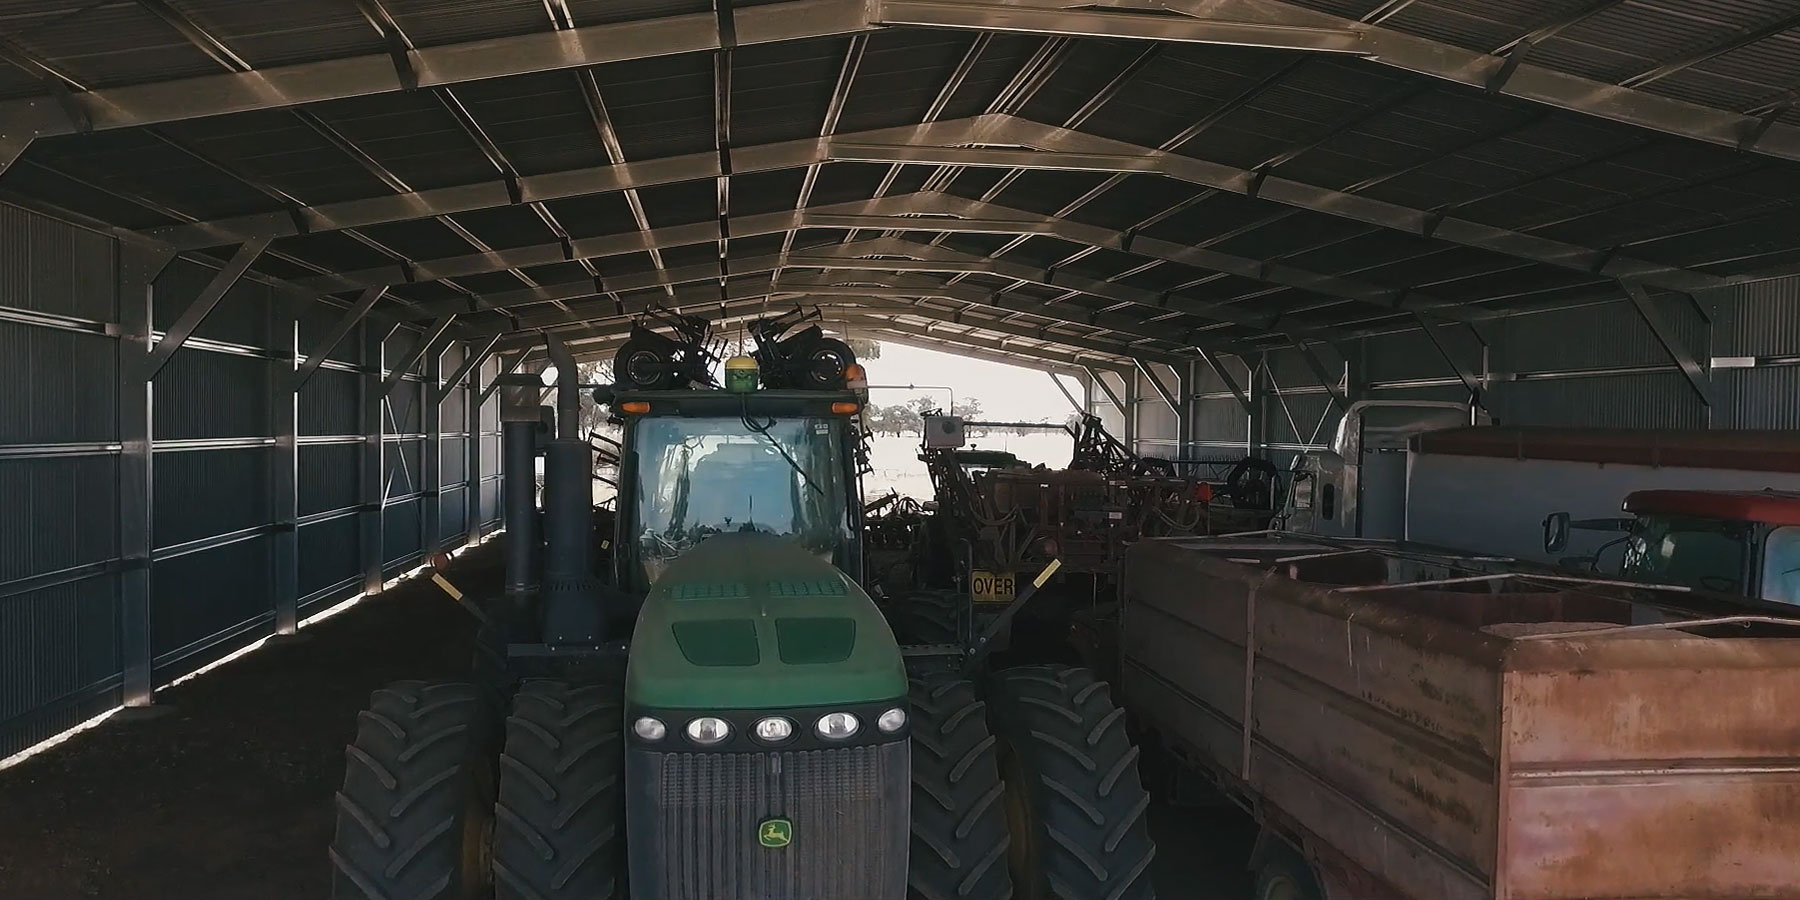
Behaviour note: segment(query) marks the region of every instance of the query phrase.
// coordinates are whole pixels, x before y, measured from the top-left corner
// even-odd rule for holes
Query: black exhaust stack
[[[543,428],[543,412],[538,402],[543,385],[539,376],[531,374],[502,375],[499,381],[501,404],[504,499],[506,597],[514,609],[522,609],[539,588],[542,552],[536,496],[537,479],[535,462]]]
[[[557,437],[547,443],[544,498],[546,536],[543,585],[544,641],[554,645],[598,645],[605,637],[599,584],[592,569],[593,450],[580,428],[581,386],[578,366],[564,344],[555,335],[546,334],[548,354],[557,371]]]

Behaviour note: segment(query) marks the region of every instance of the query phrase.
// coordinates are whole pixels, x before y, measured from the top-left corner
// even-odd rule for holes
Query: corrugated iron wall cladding
[[[447,390],[441,405],[441,419],[446,430],[463,430],[466,419],[466,391],[459,385],[452,385]],[[455,370],[447,363],[443,374],[446,378]]]
[[[152,570],[151,634],[153,653],[159,658],[231,629],[270,612],[271,541],[266,536],[154,563]]]
[[[1713,377],[1722,395],[1729,398],[1728,404],[1716,413],[1714,427],[1748,429],[1800,429],[1800,367],[1782,366],[1753,369],[1715,371]]]
[[[116,245],[112,238],[11,206],[0,203],[0,305],[103,322],[115,321],[117,309],[115,298]]]
[[[1577,369],[1669,364],[1669,356],[1638,312],[1628,301],[1503,318],[1493,325],[1494,345],[1491,365],[1495,371],[1523,373]],[[1695,307],[1685,299],[1666,294],[1651,297],[1683,345],[1705,353],[1706,328]]]
[[[154,436],[158,440],[267,436],[270,430],[267,383],[271,370],[267,360],[199,350],[179,350],[159,375],[154,386]]]
[[[1736,286],[1716,295],[1721,318],[1715,327],[1715,354],[1722,356],[1750,356],[1791,354],[1800,349],[1800,276]]]
[[[1453,376],[1454,372],[1426,334],[1419,331],[1411,331],[1367,337],[1357,342],[1363,363],[1362,376],[1371,382],[1394,381]]]
[[[389,433],[417,434],[422,432],[422,409],[425,401],[423,395],[424,386],[421,382],[404,381],[396,385],[388,399],[384,426]]]
[[[1706,409],[1681,374],[1663,373],[1515,382],[1496,385],[1488,396],[1488,406],[1500,423],[1511,425],[1664,428],[1707,428]]]
[[[1211,366],[1203,362],[1197,368],[1195,391],[1199,393],[1215,393],[1224,392],[1229,389]],[[1239,388],[1248,388],[1250,365],[1243,359],[1235,356],[1215,355],[1214,357],[1229,374]]]
[[[328,444],[324,445],[303,445],[298,448],[297,485],[299,515],[308,515],[350,508],[358,503],[358,480],[363,446],[359,444]]]
[[[0,412],[0,443],[102,442],[116,439],[116,388],[117,341],[103,336],[0,321]]]
[[[302,435],[348,435],[360,433],[360,388],[362,376],[356,373],[322,369],[313,374],[300,391],[297,398],[298,432]]]
[[[384,563],[394,563],[421,551],[421,511],[417,499],[388,504],[383,511],[383,535]]]
[[[1195,401],[1195,441],[1243,443],[1248,440],[1248,419],[1235,399],[1208,399]]]
[[[481,509],[488,522],[498,521],[501,517],[501,493],[502,481],[498,478],[490,480],[484,480],[480,485]]]
[[[1158,397],[1148,385],[1140,384],[1140,388],[1144,393],[1137,405],[1137,439],[1144,441],[1175,441],[1179,436],[1179,421],[1174,411]]]
[[[270,345],[270,307],[274,293],[268,285],[245,278],[234,285],[193,332],[195,337],[265,349]],[[183,258],[175,260],[157,278],[154,288],[154,328],[167,331],[218,274],[217,270]]]
[[[1320,381],[1299,350],[1291,348],[1283,348],[1267,352],[1267,363],[1270,374],[1277,386],[1284,389],[1316,386]],[[1344,362],[1330,346],[1320,344],[1309,347],[1335,385],[1343,372]]]
[[[1285,399],[1286,412],[1278,398],[1271,397],[1268,419],[1268,442],[1273,443],[1325,444],[1330,442],[1335,432],[1337,417],[1329,396],[1322,394],[1291,394],[1279,399]]]
[[[359,521],[352,516],[306,525],[298,530],[299,560],[299,592],[303,597],[344,581],[358,575],[360,566],[358,556]]]
[[[441,439],[440,454],[440,486],[459,484],[466,479],[467,461],[465,447],[465,441],[461,438],[445,437]]]
[[[7,754],[54,733],[59,722],[47,721],[21,735],[15,733],[18,722],[120,674],[116,579],[107,575],[0,599],[0,754]]]
[[[449,545],[459,543],[459,539],[466,531],[466,511],[464,502],[465,488],[459,487],[446,489],[440,496],[440,525],[438,539],[440,545]]]
[[[301,354],[312,354],[349,310],[342,307],[322,302],[305,306],[297,316]],[[341,341],[326,354],[327,359],[354,364],[361,363],[362,342],[354,338],[354,333]]]
[[[391,498],[412,494],[421,489],[421,466],[424,441],[414,441],[387,442],[385,449],[385,482],[387,487],[385,497]]]
[[[167,547],[267,524],[271,521],[271,448],[241,448],[207,451],[159,452],[155,455],[153,489],[154,540],[158,547]]]
[[[116,458],[104,456],[0,460],[0,560],[0,581],[12,580],[110,560],[118,555],[116,531],[117,503]]]

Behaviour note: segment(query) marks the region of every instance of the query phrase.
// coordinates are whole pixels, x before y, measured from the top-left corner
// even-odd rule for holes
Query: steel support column
[[[1709,422],[1712,409],[1718,405],[1715,386],[1705,365],[1700,361],[1701,355],[1685,345],[1669,319],[1648,294],[1642,285],[1630,282],[1620,282],[1621,287],[1643,320],[1665,351],[1675,363],[1708,410]],[[1706,356],[1710,360],[1710,352]]]
[[[434,344],[424,355],[424,382],[420,387],[417,402],[422,403],[421,422],[425,437],[421,451],[419,486],[421,552],[427,561],[439,549],[442,533],[442,410],[435,397],[441,387],[443,349]]]
[[[1191,359],[1188,363],[1175,369],[1177,377],[1176,395],[1180,400],[1177,410],[1178,438],[1176,459],[1189,458],[1196,442],[1197,421],[1195,396],[1197,392],[1198,376],[1198,362]]]
[[[271,511],[274,527],[271,558],[275,633],[285,635],[298,631],[298,443],[296,364],[298,356],[298,304],[278,300],[271,304],[269,399],[274,443],[270,458]]]
[[[1119,412],[1128,429],[1131,424],[1131,411],[1124,400],[1105,380],[1101,372],[1090,366],[1083,366],[1094,384],[1114,406]]]
[[[122,704],[134,707],[151,705],[154,689],[152,630],[153,470],[153,386],[148,374],[153,342],[154,281],[174,254],[122,241],[118,265],[119,331],[117,370],[119,459],[117,473],[118,508],[116,536],[123,566],[119,578],[119,650],[122,669]]]
[[[481,411],[483,396],[481,389],[482,370],[491,351],[491,343],[487,349],[468,358],[478,360],[477,364],[467,369],[463,387],[466,437],[465,444],[464,506],[465,514],[465,544],[473,544],[481,539],[484,519],[481,501],[481,490],[483,478],[482,431],[482,418]],[[468,348],[473,354],[473,344]]]
[[[379,593],[383,584],[384,556],[383,511],[385,503],[385,458],[384,435],[386,392],[383,388],[385,339],[391,327],[365,319],[362,325],[363,345],[360,407],[363,445],[359,471],[359,554],[365,594]]]

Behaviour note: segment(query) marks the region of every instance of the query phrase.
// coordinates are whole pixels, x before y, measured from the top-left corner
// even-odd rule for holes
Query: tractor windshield
[[[1747,592],[1744,582],[1746,554],[1751,529],[1745,523],[1710,519],[1673,516],[1642,516],[1626,544],[1624,571],[1627,576],[1646,581],[1693,586],[1719,592],[1741,594]]]
[[[714,534],[751,531],[791,537],[813,552],[847,570],[853,564],[848,516],[850,490],[839,422],[821,418],[779,419],[760,430],[738,417],[671,417],[642,419],[636,427],[637,497],[635,551],[647,583],[654,583],[671,560]]]

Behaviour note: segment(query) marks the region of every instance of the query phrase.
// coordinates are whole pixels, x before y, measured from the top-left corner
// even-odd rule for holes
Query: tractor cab
[[[617,583],[632,593],[648,592],[673,562],[713,536],[731,533],[753,533],[782,537],[855,579],[861,574],[861,493],[852,452],[860,438],[856,417],[862,405],[855,393],[786,390],[739,393],[720,391],[627,392],[611,397],[611,407],[624,420],[615,573]]]
[[[1712,592],[1800,605],[1800,493],[1772,491],[1645,490],[1629,494],[1622,507],[1629,517],[1572,521],[1566,512],[1553,514],[1545,521],[1545,548],[1554,554],[1567,547],[1570,529],[1621,532],[1592,556],[1563,560],[1564,564],[1596,570],[1609,549],[1623,547],[1617,574],[1635,581],[1686,586]]]

